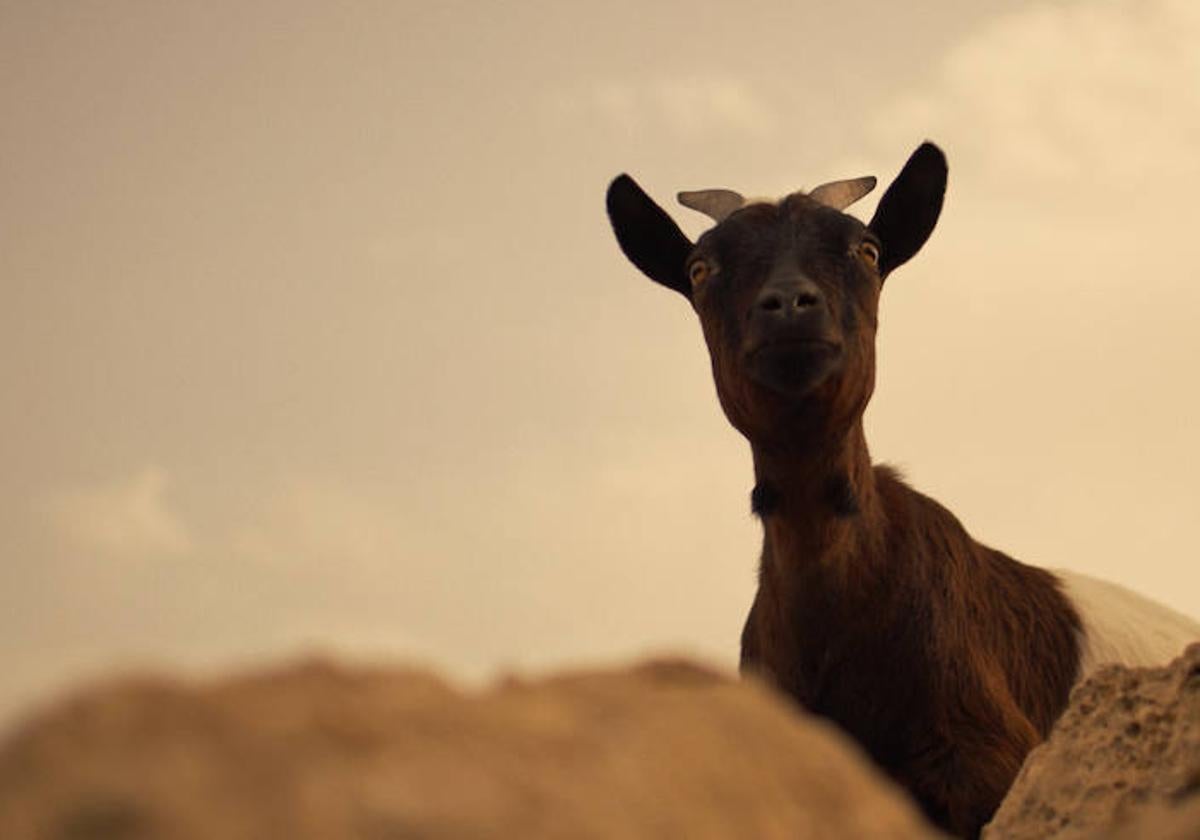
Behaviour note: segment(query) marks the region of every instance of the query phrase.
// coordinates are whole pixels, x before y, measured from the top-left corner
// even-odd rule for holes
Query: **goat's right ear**
[[[633,264],[654,281],[691,298],[691,286],[686,275],[686,260],[693,247],[692,243],[665,211],[658,205],[625,173],[613,180],[607,191],[606,204],[610,222],[622,251]]]

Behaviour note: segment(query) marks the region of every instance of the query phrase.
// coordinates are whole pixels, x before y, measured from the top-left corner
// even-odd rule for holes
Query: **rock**
[[[660,661],[625,670],[584,672],[535,681],[509,680],[482,693],[464,694],[425,672],[346,667],[317,661],[197,686],[164,679],[127,680],[88,689],[30,719],[0,744],[0,836],[8,840],[136,840],[140,838],[316,838],[577,837],[936,838],[903,794],[875,770],[856,746],[826,723],[802,715],[766,689],[681,661]]]
[[[1200,835],[1200,798],[1192,797],[1189,801],[1176,807],[1160,804],[1149,806],[1135,817],[1110,829],[1097,835],[1100,840],[1196,840]]]
[[[1105,838],[1124,840],[1139,838],[1200,838],[1200,644],[1195,644],[1168,667],[1139,669],[1108,666],[1074,690],[1068,707],[1046,742],[1031,752],[1010,791],[983,835],[986,840]]]

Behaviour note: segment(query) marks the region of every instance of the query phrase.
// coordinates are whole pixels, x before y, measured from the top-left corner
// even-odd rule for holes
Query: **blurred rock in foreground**
[[[826,724],[801,716],[758,685],[735,681],[682,661],[661,661],[628,670],[582,673],[527,683],[511,681],[483,693],[463,695],[427,673],[311,663],[211,684],[191,685],[159,679],[123,681],[87,690],[34,717],[0,742],[0,837],[10,840],[137,840],[141,838],[319,838],[578,837],[927,838],[937,836],[903,795],[869,765],[858,749]]]
[[[1111,840],[1193,840],[1200,837],[1200,647],[1197,643],[1169,667],[1149,669],[1104,668],[1073,693],[1071,703],[1046,742],[1033,751],[984,836],[988,840],[1107,838]]]

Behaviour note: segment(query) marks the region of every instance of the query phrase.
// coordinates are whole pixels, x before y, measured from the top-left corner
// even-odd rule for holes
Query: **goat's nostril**
[[[807,289],[786,288],[764,290],[757,302],[756,309],[761,312],[768,313],[778,317],[788,317],[819,306],[822,300],[821,294],[813,289]]]

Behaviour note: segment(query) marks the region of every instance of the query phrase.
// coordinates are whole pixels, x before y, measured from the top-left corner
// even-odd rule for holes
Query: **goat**
[[[940,216],[947,178],[945,156],[927,142],[913,152],[866,225],[841,211],[875,186],[874,177],[835,182],[774,201],[748,201],[729,189],[679,193],[680,203],[710,215],[716,224],[694,243],[627,174],[614,179],[606,195],[610,221],[624,255],[649,278],[687,297],[700,318],[721,406],[730,422],[751,444],[755,481],[750,504],[765,529],[758,588],[742,633],[740,670],[763,676],[811,712],[829,718],[855,738],[884,770],[910,791],[933,821],[959,836],[975,837],[995,811],[1030,749],[1044,739],[1077,681],[1102,660],[1147,664],[1167,661],[1200,634],[1200,625],[1114,585],[1026,565],[975,541],[948,509],[908,486],[894,469],[870,461],[861,418],[874,389],[878,302],[884,279],[921,249]]]

